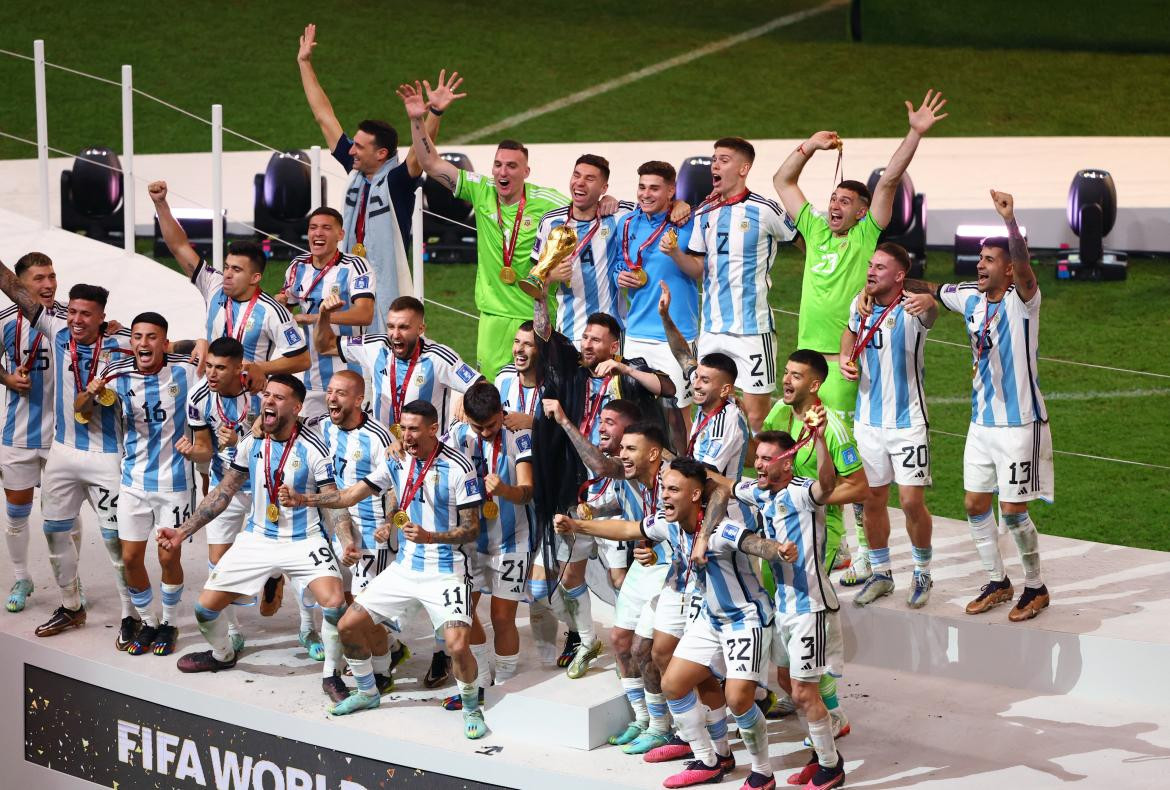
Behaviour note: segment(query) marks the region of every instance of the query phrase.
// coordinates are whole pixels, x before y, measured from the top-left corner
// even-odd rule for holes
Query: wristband
[[[427,110],[432,114],[436,116],[441,116],[444,111],[439,110],[435,108],[431,105],[428,105]]]

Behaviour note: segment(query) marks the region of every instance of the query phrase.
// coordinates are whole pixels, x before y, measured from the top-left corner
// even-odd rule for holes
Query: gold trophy
[[[566,225],[562,225],[555,228],[550,232],[537,263],[532,267],[529,274],[519,282],[519,286],[526,294],[535,299],[544,292],[550,272],[575,252],[577,241],[577,235],[574,230]]]

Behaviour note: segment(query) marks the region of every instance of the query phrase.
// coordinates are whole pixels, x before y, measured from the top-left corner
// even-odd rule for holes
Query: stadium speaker
[[[1111,174],[1100,169],[1085,169],[1077,172],[1070,186],[1067,204],[1067,217],[1071,230],[1079,237],[1079,250],[1058,261],[1056,271],[1057,279],[1088,280],[1125,280],[1127,273],[1127,253],[1104,250],[1104,238],[1112,229],[1116,221],[1117,209],[1116,189]]]
[[[308,213],[317,207],[311,205],[311,164],[307,153],[300,149],[273,153],[269,160],[264,173],[254,175],[254,225],[260,233],[260,239],[273,257],[292,258],[298,251],[287,244],[307,248]],[[327,205],[326,180],[321,176],[321,205]],[[271,243],[279,238],[289,244]]]
[[[712,157],[705,155],[686,158],[678,168],[676,184],[676,198],[684,201],[693,207],[697,207],[713,190],[713,183],[711,171]]]
[[[472,218],[472,204],[456,198],[451,191],[441,184],[428,178],[423,183],[424,212],[423,222],[424,244],[424,261],[435,263],[464,263],[477,261],[476,240],[477,236]],[[473,171],[472,162],[464,153],[449,152],[441,154],[442,158],[461,170]]]
[[[190,245],[204,260],[211,261],[213,245],[213,210],[204,208],[172,208],[173,216],[186,233]],[[159,258],[170,257],[171,254],[163,238],[156,213],[154,220],[154,257]],[[225,212],[220,221],[226,229]]]
[[[119,157],[109,148],[94,146],[83,149],[75,159],[72,168],[61,173],[61,225],[63,229],[83,233],[91,238],[120,246],[124,237],[123,206],[123,178]]]
[[[1006,236],[1006,228],[1002,225],[961,224],[956,228],[954,240],[954,273],[963,276],[973,276],[977,274],[977,266],[982,248],[983,240],[990,237],[1001,237]],[[1019,229],[1026,241],[1027,238],[1027,227],[1020,224]]]
[[[890,220],[879,238],[879,242],[892,242],[900,244],[908,251],[911,259],[911,266],[908,276],[914,278],[923,278],[926,267],[926,202],[924,194],[915,192],[913,183],[908,173],[904,173],[894,197]],[[871,173],[866,185],[872,194],[886,168],[877,168]]]

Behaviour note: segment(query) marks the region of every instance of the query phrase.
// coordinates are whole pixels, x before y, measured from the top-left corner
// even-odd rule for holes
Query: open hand
[[[948,116],[950,114],[940,112],[947,103],[940,92],[928,90],[920,107],[915,109],[910,101],[905,102],[908,113],[910,127],[920,135],[925,135],[936,122]]]

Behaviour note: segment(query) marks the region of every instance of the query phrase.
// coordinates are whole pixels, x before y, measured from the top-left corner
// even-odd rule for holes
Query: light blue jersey
[[[222,480],[225,472],[235,459],[240,440],[249,433],[251,428],[249,405],[252,397],[244,389],[236,397],[227,397],[213,391],[203,378],[196,385],[188,400],[188,424],[192,430],[209,430],[214,454],[209,464],[211,485],[216,487]],[[226,427],[237,435],[236,444],[220,446],[219,430]],[[250,493],[252,481],[250,477],[239,490],[244,494]]]
[[[118,396],[118,403],[110,407],[95,406],[94,413],[107,410],[120,412],[124,427],[124,446],[121,486],[150,493],[190,491],[193,483],[191,462],[175,450],[175,443],[188,435],[188,402],[196,381],[196,368],[185,355],[167,354],[163,366],[156,373],[144,374],[138,370],[136,357],[124,357],[115,360],[99,373],[99,378],[109,379],[107,386]]]
[[[542,399],[543,387],[525,387],[522,383],[519,374],[513,365],[509,364],[501,368],[494,383],[500,394],[502,406],[506,412],[515,412],[527,414],[535,417],[543,413],[540,404]]]
[[[871,317],[863,318],[857,309],[858,297],[851,304],[848,326],[859,342],[870,336],[858,359],[859,373],[855,420],[869,426],[879,428],[908,428],[928,424],[923,386],[924,376],[924,344],[929,329],[920,316],[908,316],[903,308],[908,295],[904,294],[898,304],[890,306],[874,305]]]
[[[270,499],[266,482],[266,469],[275,476],[287,443],[266,437],[255,438],[250,433],[239,442],[232,468],[247,473],[252,483],[252,502],[244,530],[265,538],[281,542],[293,542],[324,535],[319,510],[314,507],[285,508]],[[283,468],[283,483],[296,493],[307,494],[315,493],[323,487],[335,485],[333,468],[329,452],[320,436],[312,428],[300,426],[292,440],[293,444]],[[275,523],[267,519],[269,503],[278,505],[278,517]]]
[[[659,281],[667,281],[671,291],[670,316],[687,341],[694,341],[698,334],[698,284],[681,271],[671,258],[659,249],[660,235],[642,252],[642,264],[648,278],[647,285],[628,291],[630,302],[627,319],[626,336],[634,339],[667,341],[666,333],[657,309],[660,296]],[[619,253],[624,249],[620,269],[628,269],[637,262],[638,250],[669,218],[667,211],[648,216],[639,208],[625,217],[619,228]],[[686,249],[692,233],[693,224],[692,220],[677,229],[679,249]]]
[[[592,220],[573,220],[572,227],[577,237],[577,253],[572,262],[572,273],[569,281],[555,286],[557,330],[579,347],[588,316],[599,311],[611,315],[624,327],[627,310],[626,298],[620,291],[616,281],[621,262],[619,231],[625,213],[635,210],[634,203],[621,200],[617,214]],[[532,258],[535,265],[551,231],[565,224],[573,207],[567,206],[546,213],[541,221],[534,244]]]
[[[521,464],[532,464],[532,438],[529,430],[511,431],[502,426],[497,436],[499,442],[482,440],[467,422],[455,422],[444,442],[461,451],[474,465],[481,482],[487,474],[497,474],[505,484],[518,485],[517,470]],[[535,535],[530,532],[531,515],[529,506],[515,504],[501,497],[492,497],[499,509],[498,517],[489,519],[481,512],[481,528],[476,549],[481,553],[495,555],[513,553],[526,553],[533,550]],[[488,496],[484,487],[485,501]]]
[[[346,430],[337,425],[326,415],[310,423],[320,431],[331,454],[335,481],[339,490],[356,484],[364,480],[383,464],[386,450],[391,441],[389,431],[363,413],[362,421],[357,427]],[[377,543],[373,534],[385,520],[385,510],[382,496],[376,495],[367,498],[348,508],[349,516],[362,537],[355,547],[365,550],[384,549],[388,547],[386,543]]]
[[[49,337],[34,327],[21,313],[17,305],[11,305],[0,312],[0,341],[9,373],[15,373],[18,368],[23,368],[27,373],[30,386],[27,392],[7,391],[5,399],[5,414],[1,441],[4,446],[27,449],[48,449],[52,443],[54,418],[53,395],[53,377],[50,371],[51,343]],[[65,316],[66,305],[56,302],[49,309],[53,315]]]
[[[770,272],[779,245],[796,237],[795,225],[776,202],[749,191],[745,198],[724,203],[717,208],[696,210],[695,230],[686,249],[689,254],[704,258],[702,321],[702,332],[747,335],[771,333],[774,328],[768,297],[771,284]]]
[[[473,464],[456,449],[440,442],[429,468],[427,458],[387,459],[364,481],[376,491],[389,493],[396,498],[392,510],[404,509],[412,522],[433,533],[446,533],[458,526],[460,510],[471,507],[477,515],[482,501],[482,487]],[[440,543],[418,544],[406,539],[400,529],[397,537],[399,548],[394,561],[401,569],[419,572],[451,574],[469,578],[467,551],[476,549],[474,544],[458,545]],[[419,486],[409,501],[403,502],[408,484]],[[420,486],[418,478],[421,474],[423,479]]]
[[[339,254],[333,265],[321,270],[314,267],[311,256],[306,254],[295,257],[286,272],[284,289],[289,307],[300,305],[303,314],[319,314],[321,303],[329,296],[338,296],[349,310],[358,299],[375,299],[374,274],[362,257]],[[361,373],[361,367],[355,363],[347,364],[337,357],[319,355],[312,337],[316,325],[308,324],[300,327],[310,352],[311,367],[301,375],[307,389],[324,392],[334,373],[346,369]],[[358,326],[335,324],[331,328],[340,337],[362,336],[366,328]]]
[[[774,492],[761,489],[755,479],[743,479],[735,486],[734,493],[739,501],[760,515],[766,538],[780,542],[791,541],[797,546],[797,559],[791,563],[781,562],[773,563],[772,568],[776,584],[776,610],[785,614],[804,614],[825,610],[836,611],[839,607],[834,588],[824,568],[826,531],[823,505],[815,501],[811,493],[812,479],[796,477],[783,489]]]

